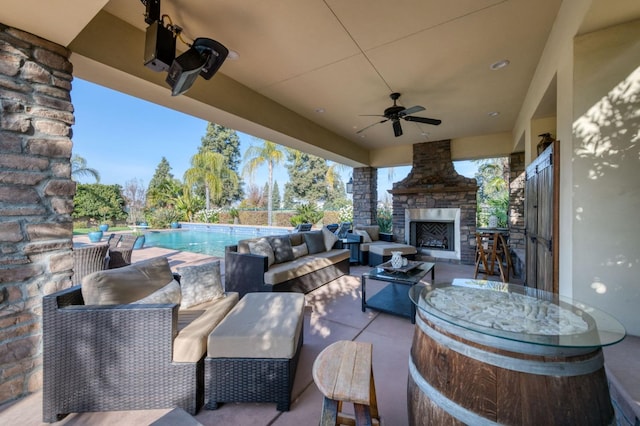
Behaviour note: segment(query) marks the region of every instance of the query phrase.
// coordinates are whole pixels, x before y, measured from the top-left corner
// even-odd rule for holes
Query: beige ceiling
[[[239,54],[238,60],[227,60],[210,82],[200,78],[188,93],[173,99],[161,73],[155,73],[142,66],[145,27],[143,3],[136,0],[87,1],[71,0],[43,4],[38,0],[0,1],[8,16],[0,20],[70,47],[74,52],[72,58],[77,76],[252,134],[353,165],[369,165],[372,152],[393,148],[406,150],[414,143],[432,140],[468,138],[497,134],[510,134],[562,1],[558,0],[282,0],[162,0],[161,12],[183,28],[186,42],[202,36],[217,40]],[[378,124],[357,135],[356,131],[382,118],[361,115],[378,114],[391,105],[390,92],[402,92],[399,104],[408,107],[421,104],[426,110],[415,115],[442,119],[440,127],[402,121],[404,135],[395,139],[390,122]],[[536,112],[537,116],[554,115],[552,92]],[[510,60],[510,66],[493,72],[489,65],[504,58]],[[598,28],[598,13],[592,13],[585,24],[591,29]],[[406,161],[406,156],[391,156],[381,166]],[[607,13],[605,21],[624,19]],[[494,110],[500,113],[496,118],[487,115]],[[178,49],[185,50],[187,46],[179,42]],[[33,9],[39,12],[27,19]],[[617,0],[630,5],[631,0]]]

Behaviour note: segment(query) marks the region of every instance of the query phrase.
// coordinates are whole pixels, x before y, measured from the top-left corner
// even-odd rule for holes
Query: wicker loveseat
[[[325,228],[319,231],[297,232],[291,234],[241,240],[235,245],[225,247],[225,290],[240,293],[241,297],[250,292],[276,291],[295,292],[308,292],[348,273],[350,253],[348,249],[343,248],[334,233]]]
[[[182,274],[181,283],[177,282],[165,258],[155,258],[120,268],[96,272],[84,278],[80,285],[43,297],[43,420],[50,423],[59,420],[68,413],[179,407],[194,415],[204,402],[204,360],[208,335],[238,301],[238,293],[223,293],[220,281],[219,262],[187,267],[177,270]],[[204,276],[215,277],[219,291],[214,298],[194,300],[192,288],[185,283],[197,281]],[[211,296],[213,292],[197,289],[197,293]],[[176,292],[180,300],[176,303],[166,301],[175,300]]]

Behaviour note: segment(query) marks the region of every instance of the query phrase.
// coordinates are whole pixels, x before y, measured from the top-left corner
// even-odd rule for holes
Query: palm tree
[[[268,168],[268,194],[267,198],[268,202],[267,206],[268,210],[268,226],[272,226],[272,202],[273,180],[273,170],[275,165],[282,164],[285,159],[285,153],[277,144],[265,140],[262,146],[250,146],[245,153],[244,157],[246,162],[242,173],[248,173],[251,178],[254,172],[262,165],[266,163]]]
[[[191,159],[191,168],[186,171],[184,177],[185,182],[190,186],[198,184],[204,184],[205,190],[205,202],[207,211],[211,208],[211,198],[218,199],[222,196],[224,176],[237,181],[237,175],[226,166],[225,158],[222,154],[209,151],[204,151],[194,155]]]
[[[76,181],[80,177],[86,176],[88,175],[93,177],[96,181],[96,183],[100,183],[100,176],[99,172],[95,169],[87,167],[87,163],[86,159],[76,154],[72,156],[71,161],[71,176],[72,180]]]

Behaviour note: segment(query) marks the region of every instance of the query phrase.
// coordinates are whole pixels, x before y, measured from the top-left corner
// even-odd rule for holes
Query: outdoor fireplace
[[[460,259],[460,208],[442,208],[440,209],[405,209],[405,233],[408,237],[409,244],[414,245],[421,254],[435,257],[453,259]]]
[[[450,260],[473,265],[475,256],[475,235],[477,194],[477,183],[475,179],[462,176],[457,173],[453,165],[449,139],[444,141],[426,142],[413,145],[413,168],[406,178],[393,184],[393,189],[389,191],[393,196],[393,229],[395,241],[403,241],[416,247],[419,255]]]

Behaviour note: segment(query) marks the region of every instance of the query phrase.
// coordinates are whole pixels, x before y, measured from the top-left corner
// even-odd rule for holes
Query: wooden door
[[[558,279],[558,231],[559,171],[558,144],[556,140],[528,166],[526,170],[525,201],[526,263],[526,275],[525,282],[527,286],[555,293],[559,292]]]

